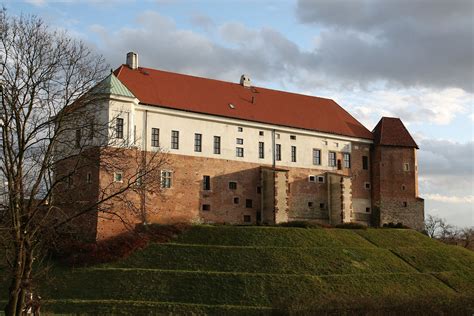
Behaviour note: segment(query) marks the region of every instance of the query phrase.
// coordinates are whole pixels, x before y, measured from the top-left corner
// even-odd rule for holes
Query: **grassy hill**
[[[120,314],[173,314],[264,315],[281,312],[288,312],[312,314],[324,312],[337,314],[369,311],[376,314],[391,311],[418,313],[444,312],[458,314],[473,314],[474,308],[474,253],[461,248],[442,244],[412,230],[390,229],[349,230],[343,229],[314,229],[271,227],[195,226],[168,244],[153,244],[118,262],[77,269],[55,267],[52,281],[43,283],[41,291],[44,301],[44,309],[57,313]],[[3,286],[0,298],[6,294]]]

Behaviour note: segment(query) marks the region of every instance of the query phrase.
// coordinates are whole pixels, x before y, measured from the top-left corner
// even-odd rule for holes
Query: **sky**
[[[255,1],[107,0],[0,0],[11,15],[34,14],[42,18],[53,28],[65,30],[72,36],[85,42],[96,52],[103,55],[113,69],[124,63],[127,51],[137,52],[141,66],[236,82],[244,72],[250,76],[254,85],[329,98],[333,99],[371,130],[382,116],[400,117],[418,143],[420,197],[425,198],[425,213],[446,218],[448,223],[462,227],[474,225],[474,111],[474,2],[469,0],[345,0]]]

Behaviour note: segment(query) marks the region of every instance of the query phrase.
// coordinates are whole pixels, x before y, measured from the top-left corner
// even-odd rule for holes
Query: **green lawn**
[[[195,226],[168,244],[153,244],[121,261],[77,269],[56,266],[40,287],[45,309],[56,313],[89,314],[152,315],[161,314],[268,315],[277,312],[313,315],[323,310],[336,314],[373,312],[383,314],[393,311],[401,314],[412,313],[436,313],[471,314],[474,310],[474,253],[457,247],[444,245],[414,231],[399,229],[376,229],[360,230],[271,227]],[[1,295],[7,294],[3,285]]]

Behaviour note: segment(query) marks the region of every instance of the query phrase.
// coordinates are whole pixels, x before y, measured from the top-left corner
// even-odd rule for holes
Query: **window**
[[[259,136],[264,136],[264,131],[259,131]]]
[[[370,189],[371,187],[370,183],[368,182],[364,182],[364,185],[365,189]]]
[[[308,207],[313,207],[313,202],[308,202]]]
[[[292,162],[296,162],[296,146],[291,146],[291,160]]]
[[[403,203],[403,207],[407,207],[408,205],[408,204],[405,200]]]
[[[202,204],[202,211],[210,211],[211,209],[211,208],[210,204]]]
[[[202,134],[196,133],[195,134],[194,151],[197,152],[201,152],[202,150]]]
[[[279,133],[275,133],[275,137],[276,139],[280,139],[280,134]]]
[[[159,129],[157,128],[152,128],[151,135],[151,146],[154,147],[159,147]]]
[[[403,191],[406,190],[406,186],[404,185],[402,185],[401,188]]]
[[[244,148],[240,147],[236,147],[236,156],[239,157],[244,157]]]
[[[88,172],[86,176],[86,183],[90,184],[91,182],[92,184],[92,176],[91,172]]]
[[[320,203],[320,209],[325,209],[325,203]]]
[[[76,129],[75,138],[75,146],[76,148],[80,148],[81,146],[81,129]]]
[[[164,188],[171,188],[172,184],[172,172],[170,171],[162,170],[161,173],[161,187]]]
[[[321,165],[321,150],[319,149],[313,149],[313,165]]]
[[[369,166],[369,163],[368,156],[362,156],[362,160],[363,170],[368,170]]]
[[[275,158],[277,161],[281,161],[281,144],[276,144],[276,149]]]
[[[329,152],[329,154],[328,159],[329,157],[328,163],[330,167],[335,167],[336,165],[336,153],[334,152]]]
[[[323,176],[318,176],[318,183],[324,183],[325,181],[325,177]]]
[[[256,189],[257,194],[261,194],[261,186],[257,186]]]
[[[124,126],[124,122],[123,118],[116,118],[116,138],[119,139],[123,139],[124,135],[123,136]]]
[[[205,175],[203,177],[203,190],[211,190],[210,177],[211,176]]]
[[[296,140],[296,136],[294,135],[290,135],[290,139],[292,140]]]
[[[89,134],[88,136],[89,140],[92,140],[94,136],[94,122],[91,122],[89,126]]]
[[[235,204],[239,204],[239,200],[240,201],[239,197],[234,197],[233,202]]]
[[[234,190],[238,189],[237,188],[237,182],[232,181],[230,182],[229,183],[229,189]]]
[[[308,178],[308,181],[311,182],[316,182],[316,177],[314,175],[310,175]]]
[[[259,151],[259,157],[260,159],[264,159],[264,142],[259,142],[258,153]]]
[[[344,153],[343,156],[344,164],[344,168],[351,168],[351,161],[350,154],[348,153]]]
[[[118,171],[114,172],[114,182],[117,182],[122,183],[123,181],[123,172],[121,171]]]
[[[221,137],[219,136],[214,136],[214,154],[220,154],[221,152]]]
[[[335,142],[334,144],[336,148],[339,147],[339,143]]]
[[[251,208],[253,207],[253,203],[252,199],[246,199],[246,208]]]
[[[337,159],[337,169],[340,170],[342,169],[342,164],[340,159]]]
[[[244,222],[246,223],[250,223],[251,221],[251,216],[249,215],[244,215]]]
[[[370,213],[371,209],[370,207],[366,207],[365,211],[367,212],[365,213]]]
[[[238,132],[243,132],[243,128],[242,127],[238,127]]]
[[[236,144],[241,145],[243,145],[243,139],[241,138],[236,138]]]
[[[403,168],[404,171],[406,172],[410,171],[410,168],[409,163],[404,163]]]
[[[171,148],[174,149],[179,149],[179,131],[177,131],[173,130],[171,133]]]
[[[73,179],[73,175],[68,175],[66,179],[67,183],[67,187],[70,188],[72,187],[74,183]]]

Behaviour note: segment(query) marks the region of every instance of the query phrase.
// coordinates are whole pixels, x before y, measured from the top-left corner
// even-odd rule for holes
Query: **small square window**
[[[121,171],[116,171],[118,172],[114,172],[114,182],[117,182],[122,183],[123,181],[123,172]]]
[[[230,182],[229,183],[229,189],[234,190],[238,189],[237,188],[237,182],[232,181]]]
[[[310,175],[308,178],[308,181],[311,182],[316,182],[316,177],[314,175]]]
[[[319,207],[320,205],[320,209],[325,209],[325,203],[320,203]]]
[[[336,142],[334,143],[335,147],[339,147],[339,143]]]
[[[242,127],[238,127],[238,132],[243,132],[243,128]]]
[[[257,189],[257,194],[261,194],[261,186],[257,186],[256,191]]]
[[[239,197],[234,197],[233,200],[234,205],[235,204],[239,204],[240,200]]]
[[[404,169],[402,169],[406,172],[410,171],[410,168],[409,163],[404,163]]]
[[[259,136],[264,136],[264,131],[259,131]]]
[[[244,215],[244,222],[246,223],[250,223],[251,221],[251,216],[249,215]]]
[[[367,212],[365,213],[370,213],[371,209],[370,207],[366,207],[365,211]]]
[[[290,135],[290,139],[292,140],[296,140],[296,136],[294,135]]]
[[[371,184],[368,182],[364,182],[364,185],[365,189],[370,189],[371,188]]]
[[[308,202],[308,207],[313,207],[313,202]]]
[[[323,176],[318,176],[318,183],[324,183],[325,181],[325,177]]]
[[[280,134],[279,133],[275,133],[275,137],[276,139],[280,139]]]
[[[251,208],[253,207],[253,203],[252,199],[246,199],[246,208]]]
[[[242,145],[243,143],[243,139],[241,138],[237,138],[236,140],[236,144]]]
[[[408,205],[408,204],[405,200],[403,203],[403,207],[407,207]]]
[[[244,148],[240,147],[236,147],[236,157],[244,157]]]
[[[203,204],[202,207],[202,211],[210,211],[211,209],[211,208],[210,204]]]

